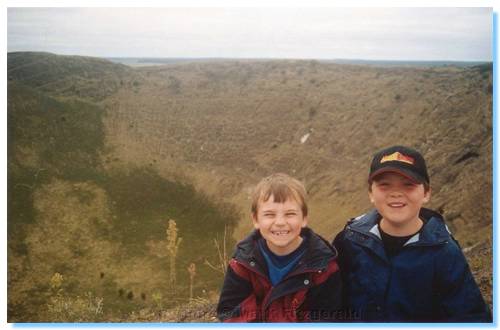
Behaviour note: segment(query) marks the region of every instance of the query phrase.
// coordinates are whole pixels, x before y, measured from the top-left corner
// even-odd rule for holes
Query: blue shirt
[[[306,239],[302,237],[303,239],[299,247],[294,251],[289,254],[282,256],[277,255],[272,252],[268,247],[266,242],[264,238],[258,240],[259,249],[263,256],[265,260],[268,267],[268,274],[272,284],[274,286],[280,282],[294,267],[298,262],[304,254],[306,249]]]

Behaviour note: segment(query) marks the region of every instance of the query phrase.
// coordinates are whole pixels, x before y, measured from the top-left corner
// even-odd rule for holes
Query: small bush
[[[74,297],[67,296],[62,287],[64,279],[62,275],[56,272],[52,277],[50,283],[50,291],[47,306],[47,321],[52,322],[95,322],[102,321],[103,309],[103,298],[96,297],[90,292],[86,292],[83,297],[78,296]]]

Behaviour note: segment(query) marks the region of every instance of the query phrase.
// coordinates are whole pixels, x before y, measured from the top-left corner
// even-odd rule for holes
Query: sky
[[[492,61],[492,8],[416,7],[411,8],[379,7],[293,7],[235,7],[101,8],[55,8],[7,7],[7,51],[42,51],[68,55],[82,55],[102,57],[186,57],[336,59]]]

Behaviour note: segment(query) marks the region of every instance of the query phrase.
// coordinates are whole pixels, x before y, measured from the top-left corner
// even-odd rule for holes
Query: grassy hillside
[[[235,221],[235,212],[230,206],[216,205],[202,193],[195,191],[191,185],[167,180],[151,169],[131,166],[125,171],[107,171],[101,166],[99,157],[107,152],[103,142],[102,109],[97,105],[80,101],[61,101],[17,82],[10,82],[8,88],[8,136],[9,140],[8,163],[8,239],[9,263],[8,290],[10,322],[39,321],[96,321],[123,318],[133,311],[153,305],[174,306],[189,299],[187,268],[192,262],[198,265],[194,293],[202,296],[217,288],[223,276],[206,265],[206,260],[217,266],[218,259],[214,238],[222,242],[225,225],[230,231]],[[183,241],[179,247],[176,268],[179,277],[174,288],[169,285],[169,271],[166,230],[169,219],[174,219]],[[87,309],[74,307],[69,312],[57,308],[58,304],[68,306],[87,306],[81,297],[88,293],[103,299],[105,308],[102,314],[93,315]],[[64,280],[60,295],[54,292],[51,279],[55,273],[63,274]],[[163,296],[154,300],[152,296],[160,292]],[[234,245],[233,241],[227,237],[227,246]]]
[[[115,64],[103,59],[80,56],[66,56],[40,52],[14,52],[8,54],[8,63],[7,76],[9,81],[16,81],[40,91],[46,92],[60,96],[85,98],[96,101],[101,100],[117,91],[122,86],[134,83],[134,78],[127,66],[119,64]]]
[[[468,67],[381,67],[307,61],[229,61],[178,63],[134,69],[100,59],[35,53],[12,53],[8,54],[9,200],[9,319],[14,320],[56,319],[62,315],[41,306],[55,297],[49,283],[55,271],[65,275],[65,300],[89,290],[97,297],[104,297],[105,314],[98,317],[110,320],[164,320],[171,316],[155,313],[171,305],[186,303],[188,279],[186,268],[193,261],[197,266],[196,297],[213,300],[223,276],[206,265],[204,259],[217,264],[217,252],[212,239],[222,240],[225,225],[229,227],[228,249],[250,230],[249,193],[260,178],[277,171],[286,172],[304,181],[310,194],[311,226],[330,240],[341,229],[347,219],[369,210],[366,181],[372,153],[391,144],[407,144],[420,150],[427,159],[433,192],[430,207],[441,211],[464,249],[487,301],[491,303],[492,258],[492,69],[490,64]],[[168,219],[176,219],[182,241],[178,261],[178,292],[168,287],[169,272],[165,232]],[[33,295],[44,291],[47,296]]]
[[[144,76],[149,78],[135,95],[125,88],[106,101],[107,114],[105,120],[107,140],[122,161],[135,162],[156,167],[166,172],[181,161],[191,166],[188,174],[200,181],[200,187],[207,186],[205,180],[215,181],[214,195],[235,199],[239,194],[245,195],[252,184],[261,177],[275,171],[282,171],[295,175],[307,183],[313,203],[326,204],[316,208],[317,228],[329,237],[348,217],[364,211],[368,206],[365,191],[368,166],[372,153],[385,146],[398,143],[412,145],[428,157],[434,192],[433,206],[447,212],[458,212],[470,223],[489,222],[491,218],[491,196],[486,196],[477,203],[477,193],[463,193],[463,189],[477,189],[468,185],[466,176],[472,175],[491,188],[491,71],[478,68],[390,69],[317,63],[313,61],[277,61],[273,62],[237,62],[175,65],[140,69]],[[300,139],[310,133],[305,143]],[[479,169],[470,173],[469,167]]]

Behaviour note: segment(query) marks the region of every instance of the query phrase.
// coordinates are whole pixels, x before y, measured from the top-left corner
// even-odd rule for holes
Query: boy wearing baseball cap
[[[425,161],[419,151],[403,146],[394,146],[375,153],[371,165],[368,179],[370,200],[376,208],[370,212],[349,221],[343,231],[334,239],[334,244],[339,252],[339,265],[343,275],[345,290],[344,304],[364,322],[492,322],[491,315],[474,280],[466,260],[458,244],[451,235],[441,215],[433,211],[422,207],[430,199],[431,193],[430,182]]]

